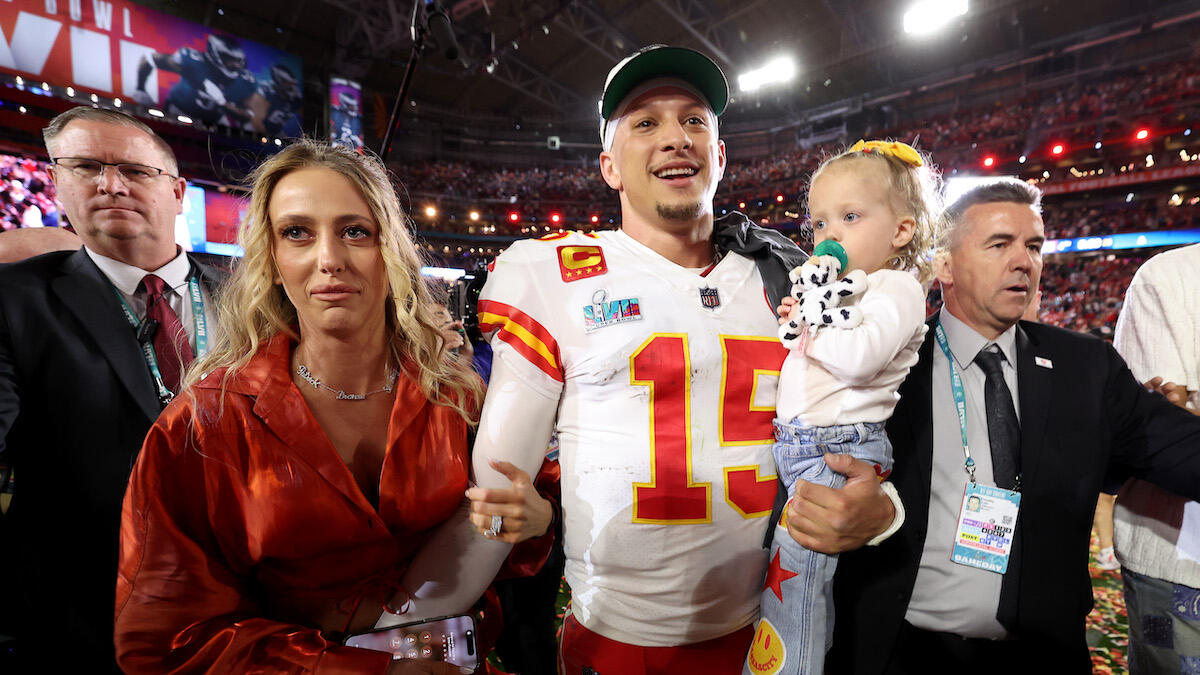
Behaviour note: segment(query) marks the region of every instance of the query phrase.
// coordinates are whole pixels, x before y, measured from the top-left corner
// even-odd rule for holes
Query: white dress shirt
[[[191,265],[186,253],[180,250],[175,258],[159,268],[150,272],[117,260],[99,254],[85,247],[87,254],[110,282],[138,318],[144,318],[146,309],[145,297],[137,291],[142,279],[148,274],[154,274],[165,282],[164,297],[178,316],[188,335],[191,346],[195,350],[195,325],[188,287],[188,279],[191,272]],[[215,305],[208,290],[201,284],[205,320],[210,343],[216,326]]]

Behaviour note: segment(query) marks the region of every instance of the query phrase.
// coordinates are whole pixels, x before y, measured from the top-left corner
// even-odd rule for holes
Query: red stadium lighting
[[[594,224],[599,222],[599,216],[597,215],[593,215],[590,217],[590,221]]]
[[[519,214],[514,211],[508,213],[508,218],[510,222],[517,222],[519,219]]]
[[[560,222],[561,222],[561,215],[558,213],[552,213],[550,217],[551,222],[556,223],[556,224]]]
[[[784,195],[780,194],[776,196],[776,201],[781,204],[784,200]]]
[[[1150,133],[1149,129],[1143,128],[1137,131],[1135,135],[1136,140],[1144,140],[1148,138]]]
[[[1063,154],[1065,149],[1061,142],[1052,146],[1051,153],[1056,156]]]
[[[983,166],[989,168],[995,165],[995,158],[992,156],[986,156],[983,161]]]

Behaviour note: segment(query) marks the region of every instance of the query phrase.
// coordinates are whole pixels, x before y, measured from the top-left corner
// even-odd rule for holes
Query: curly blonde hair
[[[924,284],[932,280],[934,274],[932,257],[943,228],[941,189],[942,182],[940,172],[932,163],[928,153],[917,151],[923,163],[917,167],[885,152],[848,149],[823,161],[809,179],[809,188],[823,172],[834,163],[873,162],[886,168],[889,182],[891,202],[898,214],[911,216],[914,220],[913,237],[890,262],[894,269],[916,271],[919,280]]]
[[[211,351],[191,365],[184,383],[189,386],[217,369],[227,368],[222,386],[234,373],[247,365],[259,348],[280,331],[299,341],[296,310],[281,286],[274,282],[277,275],[273,254],[272,228],[268,208],[273,192],[280,180],[291,172],[310,167],[323,167],[339,173],[357,187],[379,226],[379,245],[391,292],[385,318],[394,362],[399,363],[406,357],[415,366],[419,386],[429,400],[452,407],[469,423],[475,423],[483,388],[482,381],[464,364],[448,356],[445,342],[428,306],[432,298],[419,272],[423,260],[408,230],[408,221],[383,163],[376,157],[315,140],[301,139],[262,163],[250,176],[251,196],[247,213],[238,230],[238,242],[246,252],[220,296],[218,304],[219,328]]]

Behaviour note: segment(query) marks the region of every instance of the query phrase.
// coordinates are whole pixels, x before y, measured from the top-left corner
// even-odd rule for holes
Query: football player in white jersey
[[[516,243],[497,259],[479,303],[480,325],[493,335],[494,365],[474,452],[476,478],[482,488],[507,488],[509,481],[488,467],[488,458],[508,460],[530,474],[537,470],[552,432],[559,439],[567,578],[572,590],[571,614],[565,621],[561,654],[563,673],[738,673],[752,637],[767,560],[763,543],[778,488],[771,451],[776,381],[785,353],[778,341],[776,316],[756,260],[719,246],[728,239],[714,233],[713,198],[727,161],[716,123],[729,98],[724,74],[708,57],[688,49],[654,46],[628,57],[610,72],[601,103],[601,175],[620,196],[623,226],[617,231],[560,234]],[[844,463],[848,488],[799,491],[787,515],[790,534],[804,544],[829,553],[856,547],[888,528],[896,513],[869,465]],[[405,577],[415,614],[457,609],[446,599],[469,588],[462,576],[476,573],[486,557],[498,567],[508,547],[461,528],[443,528],[427,548],[469,546],[470,555],[455,554],[456,565],[421,555]],[[505,532],[506,504],[481,499],[472,507],[475,532]],[[759,237],[792,261],[804,256],[780,235],[764,234],[735,213],[739,241]]]

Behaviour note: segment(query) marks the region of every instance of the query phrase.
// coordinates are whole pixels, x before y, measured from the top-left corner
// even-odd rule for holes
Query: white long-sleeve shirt
[[[828,426],[866,422],[883,422],[890,417],[899,399],[897,390],[918,358],[917,353],[925,334],[925,293],[912,273],[894,270],[880,270],[867,275],[868,290],[844,304],[857,306],[863,313],[863,323],[852,329],[822,327],[807,342],[806,355],[790,349],[781,371],[776,406],[778,419],[793,420],[808,426]]]
[[[1200,285],[1195,281],[1200,273],[1200,244],[1163,252],[1147,261],[1138,271],[1127,290],[1124,305],[1116,327],[1114,345],[1139,381],[1145,381],[1157,376],[1187,387],[1190,408],[1200,407]],[[1200,523],[1189,515],[1197,507],[1185,499],[1144,481],[1134,480],[1126,484],[1118,498],[1114,515],[1116,551],[1122,566],[1144,575],[1200,589],[1200,564],[1177,549],[1182,527],[1200,528]]]

